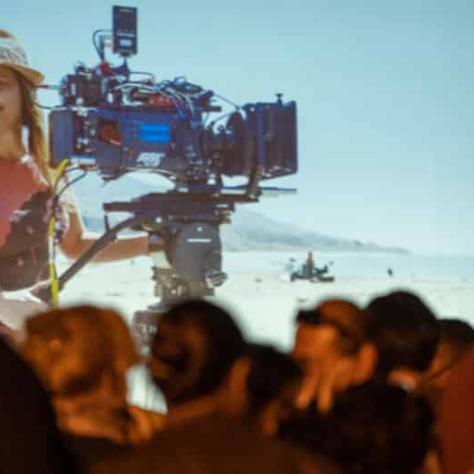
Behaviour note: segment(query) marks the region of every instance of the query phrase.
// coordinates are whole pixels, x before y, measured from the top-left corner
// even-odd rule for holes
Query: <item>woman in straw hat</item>
[[[43,75],[38,71],[29,67],[25,52],[14,36],[0,29],[0,295],[1,299],[0,320],[16,330],[21,325],[26,314],[39,308],[34,293],[48,277],[48,221],[51,214],[52,187],[41,114],[35,102],[35,88],[43,82]],[[61,249],[66,256],[75,259],[95,241],[94,237],[86,235],[80,215],[72,200],[68,199],[67,203],[63,202],[58,213],[62,228]],[[101,252],[96,259],[102,261],[123,259],[146,254],[148,249],[148,240],[145,236],[118,239]]]

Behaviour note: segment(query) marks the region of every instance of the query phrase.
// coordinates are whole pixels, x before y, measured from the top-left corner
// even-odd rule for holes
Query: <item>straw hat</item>
[[[38,86],[43,82],[44,76],[38,71],[29,67],[25,50],[20,45],[17,40],[13,37],[8,38],[0,37],[0,67],[5,66],[21,74],[25,78],[34,86]]]

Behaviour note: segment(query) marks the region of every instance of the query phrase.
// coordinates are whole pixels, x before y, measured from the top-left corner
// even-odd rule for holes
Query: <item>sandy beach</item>
[[[331,254],[319,255],[321,262],[333,261],[332,272],[336,278],[334,283],[312,283],[305,281],[290,282],[284,272],[285,263],[294,252],[255,252],[229,252],[225,254],[224,266],[229,275],[228,281],[217,290],[215,300],[224,305],[234,314],[247,337],[253,340],[267,341],[287,350],[292,344],[294,314],[299,307],[310,305],[325,298],[337,296],[348,298],[363,305],[376,295],[400,288],[408,289],[417,293],[428,303],[439,317],[457,317],[474,323],[474,279],[467,264],[460,266],[450,261],[423,259],[412,256]],[[89,264],[72,279],[61,294],[61,305],[89,302],[118,309],[129,322],[133,316],[134,311],[145,308],[156,301],[153,295],[153,283],[151,279],[151,264],[148,258],[142,257],[130,261],[101,264]],[[163,404],[153,391],[142,370],[138,369],[131,377],[131,397],[133,401],[145,406],[160,408]],[[394,276],[390,277],[385,271],[390,266],[394,268]],[[304,254],[295,256],[304,258]]]
[[[334,261],[331,271],[336,277],[334,283],[311,283],[307,281],[290,282],[283,271],[290,252],[249,252],[229,252],[225,254],[224,269],[229,275],[228,281],[216,291],[215,299],[226,306],[234,313],[246,334],[251,338],[263,339],[283,347],[289,347],[292,337],[292,319],[298,307],[312,304],[322,299],[335,296],[345,297],[363,305],[376,295],[399,288],[408,289],[417,293],[429,304],[439,317],[458,317],[474,323],[474,278],[461,269],[453,269],[450,274],[414,265],[410,267],[407,263],[417,259],[411,256],[375,255],[358,255],[356,263],[350,261],[355,257],[350,254],[321,254],[321,262]],[[61,294],[61,303],[67,305],[85,301],[118,308],[129,321],[135,310],[143,309],[156,300],[153,295],[153,283],[151,279],[151,264],[149,258],[143,257],[129,261],[100,264],[89,264],[72,279]],[[389,267],[394,269],[394,276],[390,277],[384,270]],[[403,259],[405,268],[400,268]]]

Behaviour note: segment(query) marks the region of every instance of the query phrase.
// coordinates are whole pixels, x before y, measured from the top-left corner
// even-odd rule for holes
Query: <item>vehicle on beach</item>
[[[313,283],[322,282],[335,282],[335,276],[328,274],[333,263],[332,261],[322,267],[317,267],[314,263],[311,252],[305,262],[300,265],[296,265],[296,260],[293,258],[290,259],[288,264],[287,269],[290,281],[293,282],[297,280],[307,280]]]

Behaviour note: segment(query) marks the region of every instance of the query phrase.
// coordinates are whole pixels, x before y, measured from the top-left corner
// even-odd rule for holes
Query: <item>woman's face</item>
[[[20,85],[15,73],[7,67],[0,66],[0,136],[8,132],[15,132],[20,130],[21,125],[22,103]]]

